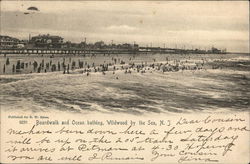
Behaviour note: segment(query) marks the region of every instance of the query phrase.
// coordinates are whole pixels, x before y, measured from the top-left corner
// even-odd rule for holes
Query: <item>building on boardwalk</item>
[[[17,48],[21,43],[19,39],[8,36],[0,35],[0,48]]]
[[[53,36],[48,34],[46,35],[42,35],[34,36],[30,39],[29,44],[32,44],[33,47],[38,48],[62,48],[63,42],[63,38],[59,36]]]

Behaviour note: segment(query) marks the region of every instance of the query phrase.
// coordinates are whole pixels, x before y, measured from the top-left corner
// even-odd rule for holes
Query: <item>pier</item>
[[[33,54],[38,54],[45,55],[47,54],[52,55],[56,54],[65,55],[77,55],[96,54],[134,54],[143,53],[147,54],[158,53],[171,53],[184,54],[191,53],[200,54],[219,53],[225,53],[223,52],[217,52],[201,50],[195,49],[197,50],[183,49],[164,48],[158,47],[140,47],[137,49],[119,49],[115,48],[111,49],[79,49],[73,48],[75,49],[57,48],[50,49],[38,48],[1,48],[0,51],[0,55],[15,54],[24,54],[28,55]]]
[[[53,54],[72,55],[76,55],[95,54],[134,54],[139,52],[138,50],[122,49],[64,49],[60,48],[56,49],[42,49],[34,48],[30,49],[24,48],[26,49],[10,48],[3,48],[5,49],[0,49],[0,54],[38,54],[48,54],[53,55]]]

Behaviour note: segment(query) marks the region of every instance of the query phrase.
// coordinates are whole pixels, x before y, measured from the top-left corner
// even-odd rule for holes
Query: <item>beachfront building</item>
[[[94,43],[94,48],[100,49],[104,48],[108,48],[107,47],[103,41],[99,41]]]
[[[139,45],[137,44],[133,44],[132,47],[133,49],[138,51],[139,49]]]
[[[216,48],[212,47],[211,51],[213,52],[211,53],[221,53],[221,50],[220,50]]]
[[[123,44],[115,45],[116,48],[121,49],[134,50],[139,50],[139,45],[137,44],[133,44],[125,43]]]
[[[20,45],[21,43],[19,40],[19,39],[8,36],[6,36],[0,35],[0,48],[17,48],[17,45]]]
[[[219,54],[223,52],[221,50],[214,47],[212,47],[211,50],[206,51],[209,53]]]
[[[30,43],[31,45],[32,43],[33,47],[38,48],[62,48],[63,42],[63,38],[59,36],[53,36],[48,34],[46,35],[41,35],[35,36],[31,38]]]

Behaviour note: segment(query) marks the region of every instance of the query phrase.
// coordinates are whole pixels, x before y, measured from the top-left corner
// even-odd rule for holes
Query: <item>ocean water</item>
[[[101,64],[117,64],[123,61],[126,63],[135,62],[133,63],[151,62],[155,61],[156,62],[169,60],[170,61],[178,60],[183,61],[187,61],[191,63],[199,61],[202,59],[209,61],[216,60],[227,60],[229,59],[242,58],[244,59],[250,56],[249,55],[227,54],[228,55],[220,54],[136,54],[138,55],[130,54],[105,54],[107,55],[99,54],[94,54],[96,55],[91,54],[84,56],[79,56],[69,55],[68,57],[60,56],[54,56],[54,58],[50,58],[51,55],[44,56],[40,55],[30,54],[32,55],[11,55],[11,54],[5,57],[0,56],[0,75],[5,74],[19,74],[36,73],[38,72],[38,68],[40,64],[44,63],[44,68],[40,72],[47,72],[51,72],[52,65],[56,65],[56,71],[59,71],[58,64],[60,64],[60,71],[64,70],[62,66],[63,62],[67,67],[69,65],[71,70],[73,62],[75,62],[75,67],[78,68],[79,66],[79,61],[84,63],[82,68],[87,68],[88,65],[92,67],[93,63],[97,66]],[[16,68],[18,61],[23,64],[23,68],[18,71],[17,72]],[[38,66],[34,70],[34,63],[36,62]],[[112,58],[117,60],[117,63],[114,62],[114,59],[112,62]],[[46,68],[46,64],[48,64],[49,68]],[[13,65],[15,69],[13,73]],[[5,66],[5,71],[3,70]]]
[[[248,55],[234,55],[222,56],[218,55],[213,57],[198,55],[190,55],[183,58],[177,55],[176,59],[190,60],[194,62],[205,57],[208,61],[206,69],[193,71],[189,70],[174,72],[149,71],[142,74],[135,71],[130,74],[125,74],[123,70],[117,70],[114,75],[112,71],[108,71],[104,76],[101,72],[93,73],[91,72],[89,76],[77,70],[70,74],[62,74],[62,72],[36,73],[28,74],[24,73],[18,74],[14,74],[8,73],[0,75],[0,102],[1,110],[12,111],[22,110],[23,111],[42,112],[59,111],[75,113],[89,113],[94,112],[111,114],[116,113],[124,113],[134,115],[142,115],[146,113],[155,113],[159,114],[166,113],[226,112],[239,111],[249,111],[250,107],[250,59]],[[149,62],[153,59],[163,62],[166,56],[142,56],[133,59],[138,63],[147,61]],[[110,60],[110,57],[104,57],[90,60],[101,63]],[[129,56],[122,58],[122,60],[129,62]],[[211,69],[213,65],[222,67],[218,69]],[[174,56],[168,56],[169,58],[174,59]],[[35,59],[28,58],[26,61]],[[9,59],[14,61],[15,57]]]

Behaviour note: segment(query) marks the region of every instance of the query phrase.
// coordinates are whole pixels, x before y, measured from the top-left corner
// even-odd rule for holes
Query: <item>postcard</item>
[[[215,164],[242,163],[246,164],[250,162],[250,129],[249,125],[250,109],[250,65],[249,42],[249,1],[41,1],[5,1],[0,1],[0,91],[1,135],[0,163],[6,164],[21,163],[126,163],[188,164],[199,163]]]

